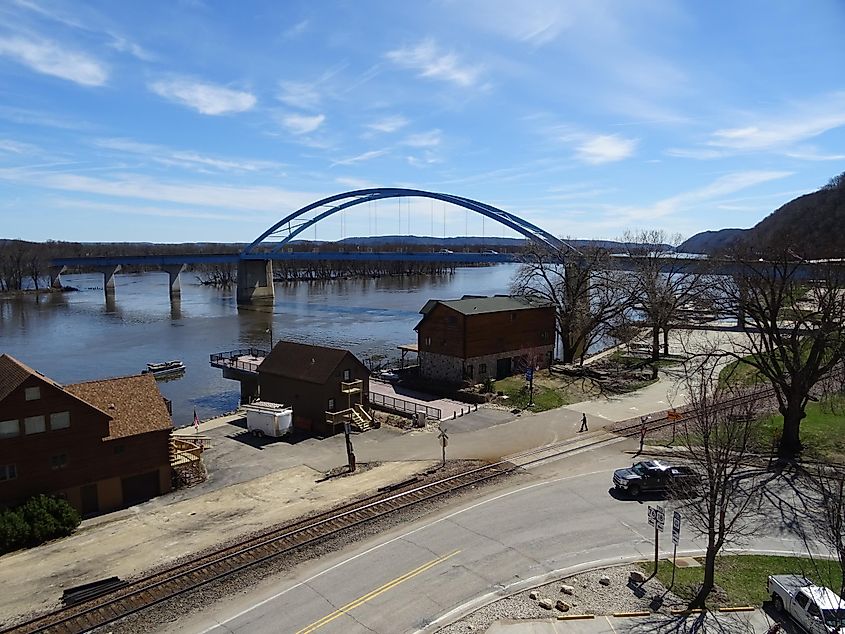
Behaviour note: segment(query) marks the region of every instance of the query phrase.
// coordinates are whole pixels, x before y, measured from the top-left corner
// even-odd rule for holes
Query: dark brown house
[[[0,505],[13,505],[39,493],[55,494],[65,498],[84,515],[107,512],[148,499],[171,489],[171,470],[169,460],[169,441],[172,425],[170,414],[152,375],[140,375],[62,386],[5,354],[0,357]]]
[[[350,351],[333,348],[282,341],[277,343],[258,368],[259,393],[262,400],[284,404],[292,408],[295,427],[318,434],[332,434],[343,430],[342,421],[349,417],[355,422],[368,418],[366,396],[369,390],[369,370]]]
[[[499,296],[489,297],[465,296],[459,300],[430,300],[422,309],[423,318],[415,328],[418,334],[418,349],[421,377],[453,383],[464,381],[480,382],[487,378],[502,378],[530,367],[548,367],[553,355],[555,336],[555,310],[553,306],[536,302],[524,297]]]

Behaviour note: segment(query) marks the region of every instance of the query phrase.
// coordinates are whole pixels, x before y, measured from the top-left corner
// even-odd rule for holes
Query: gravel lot
[[[565,614],[588,614],[603,615],[624,612],[650,611],[667,614],[671,608],[685,607],[685,603],[655,579],[646,583],[646,593],[641,597],[637,597],[632,588],[628,586],[628,572],[640,569],[635,563],[580,574],[515,594],[484,607],[456,622],[438,630],[439,634],[457,634],[471,631],[484,632],[496,621],[505,619],[516,620],[546,619]],[[569,609],[565,612],[554,607],[559,600],[569,605]],[[574,593],[570,595],[561,591],[564,585],[572,586]],[[548,600],[552,607],[548,609],[539,606],[542,599]],[[609,579],[609,585],[603,585],[598,581],[605,576]],[[662,599],[660,606],[652,605],[655,596]],[[536,592],[536,600],[530,597]]]

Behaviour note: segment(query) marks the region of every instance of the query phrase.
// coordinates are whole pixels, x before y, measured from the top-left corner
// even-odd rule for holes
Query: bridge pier
[[[121,270],[121,265],[115,265],[113,266],[106,266],[94,267],[95,271],[102,274],[104,279],[103,284],[104,292],[107,298],[111,296],[113,298],[115,294],[115,281],[114,277],[117,272]]]
[[[186,264],[181,264],[177,265],[166,265],[161,268],[169,274],[170,292],[171,297],[181,295],[181,274],[186,268]]]
[[[238,305],[249,304],[274,304],[275,296],[273,282],[273,269],[271,260],[248,260],[242,259],[238,261],[237,282],[237,301]]]
[[[50,266],[49,269],[50,286],[55,289],[59,289],[64,288],[61,279],[61,274],[67,270],[67,266],[61,265],[63,266]]]

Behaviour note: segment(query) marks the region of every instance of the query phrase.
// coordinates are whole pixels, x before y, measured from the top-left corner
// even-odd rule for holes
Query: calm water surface
[[[194,407],[201,418],[232,410],[238,405],[239,383],[222,378],[222,372],[209,366],[209,354],[242,347],[270,348],[267,330],[272,326],[274,338],[350,349],[361,358],[375,354],[398,357],[397,345],[417,341],[413,328],[421,317],[419,311],[428,299],[454,299],[466,294],[489,295],[506,292],[517,265],[507,264],[483,268],[460,268],[452,276],[393,278],[277,284],[275,307],[237,308],[234,289],[217,289],[200,285],[191,273],[182,274],[182,300],[171,306],[166,273],[118,274],[115,301],[107,304],[102,289],[102,275],[62,275],[63,283],[81,289],[77,292],[0,299],[0,349],[62,384],[138,373],[148,363],[180,358],[188,368],[180,379],[158,383],[163,394],[173,402],[173,415],[176,426],[191,423]]]

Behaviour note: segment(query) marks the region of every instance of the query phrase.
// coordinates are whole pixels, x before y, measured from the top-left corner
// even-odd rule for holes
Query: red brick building
[[[536,302],[524,297],[499,296],[489,297],[465,296],[459,300],[430,300],[422,309],[423,318],[415,328],[418,334],[418,350],[421,378],[457,383],[464,381],[480,382],[487,378],[502,378],[524,370],[527,366],[548,367],[553,355],[555,338],[555,310],[553,306]]]
[[[367,417],[365,411],[367,407],[366,396],[369,391],[369,370],[348,350],[283,341],[279,341],[258,368],[259,393],[262,400],[284,404],[292,408],[295,427],[322,435],[332,434],[343,430],[330,414],[352,409],[356,412],[352,421],[359,422]]]
[[[65,498],[84,515],[107,512],[148,499],[172,489],[168,446],[173,422],[152,375],[139,375],[62,386],[6,354],[0,356],[0,505],[13,505],[39,493],[55,494]]]

